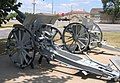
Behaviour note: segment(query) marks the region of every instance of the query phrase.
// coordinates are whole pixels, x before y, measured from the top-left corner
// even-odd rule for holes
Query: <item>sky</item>
[[[68,12],[72,10],[84,10],[88,12],[90,12],[91,8],[102,8],[102,4],[101,0],[40,0],[35,0],[36,4],[36,6],[35,10],[36,8],[35,12],[38,13],[52,13],[52,1],[53,1],[53,9],[54,13],[59,13]],[[34,0],[19,0],[17,1],[22,3],[22,5],[20,9],[22,12],[28,12],[32,13],[33,11],[33,3],[32,5],[33,1]]]

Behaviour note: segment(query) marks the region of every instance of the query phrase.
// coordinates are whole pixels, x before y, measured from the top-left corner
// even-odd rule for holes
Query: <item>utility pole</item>
[[[53,9],[54,4],[53,0],[52,1],[52,13],[53,15],[54,7]]]
[[[72,4],[71,7],[71,15],[72,17],[73,8]]]
[[[71,3],[70,8],[69,19],[71,19],[72,15],[72,10],[73,12],[72,8],[72,4]],[[71,16],[71,17],[70,18],[70,16]],[[69,22],[70,24],[70,21]]]
[[[32,2],[33,6],[33,14],[35,14],[35,7],[36,3],[35,0],[33,0],[33,4]]]

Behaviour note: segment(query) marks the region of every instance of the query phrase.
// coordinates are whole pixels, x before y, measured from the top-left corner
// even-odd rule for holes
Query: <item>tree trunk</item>
[[[116,19],[114,15],[112,17],[112,24],[115,24],[115,19]]]

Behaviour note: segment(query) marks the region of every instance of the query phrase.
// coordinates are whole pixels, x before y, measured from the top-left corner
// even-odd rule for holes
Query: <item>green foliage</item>
[[[32,13],[25,12],[25,15],[27,16]]]
[[[8,20],[10,19],[6,18],[9,14],[9,12],[10,12],[14,9],[19,9],[17,8],[21,6],[21,3],[17,3],[16,5],[17,0],[0,0],[0,27],[2,23],[5,23],[5,25],[7,21],[10,21]]]
[[[12,19],[16,17],[18,14],[16,13],[10,13],[6,18],[8,19]]]
[[[117,18],[119,18],[120,14],[120,0],[102,0],[104,12],[107,13],[107,14],[112,16],[113,17],[112,21],[113,19],[113,24],[114,22],[116,19]]]

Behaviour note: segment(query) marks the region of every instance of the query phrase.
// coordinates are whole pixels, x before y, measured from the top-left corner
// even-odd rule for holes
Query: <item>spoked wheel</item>
[[[88,30],[90,34],[90,41],[89,48],[92,49],[96,47],[98,47],[102,40],[103,36],[102,32],[100,28],[97,24],[93,23],[93,27],[92,28],[88,28],[90,29]]]
[[[31,34],[27,29],[23,28],[22,24],[21,27],[14,27],[14,28],[10,33],[8,37],[6,45],[7,45],[7,53],[12,61],[15,65],[21,68],[25,68],[27,66],[31,64],[34,59],[35,55],[35,49],[34,49],[35,47],[34,40]]]
[[[59,45],[63,45],[62,38],[63,40],[61,32],[56,28],[50,25],[42,25],[38,31],[37,29],[37,33],[39,34],[36,34],[37,36],[41,34],[42,34],[43,31],[46,31],[50,34],[51,38],[50,38],[53,42],[55,44],[61,46]]]
[[[85,50],[86,50],[89,45],[90,39],[90,37],[88,31],[85,26],[80,23],[72,23],[68,25],[67,25],[64,30],[63,33],[63,42],[67,50],[73,53],[80,53]]]

